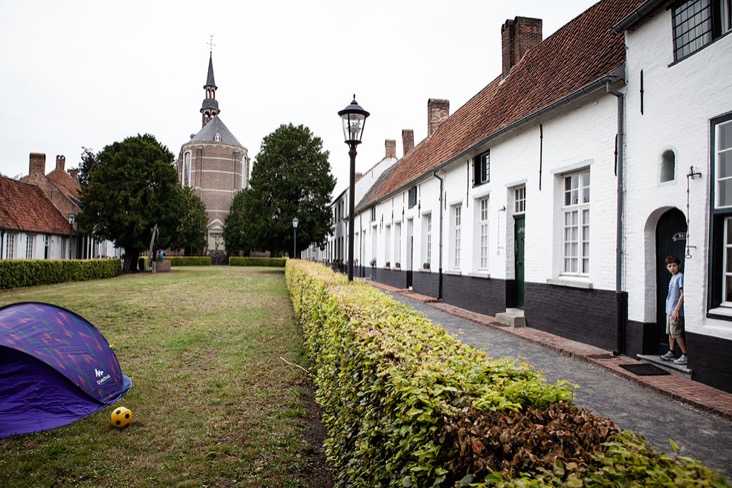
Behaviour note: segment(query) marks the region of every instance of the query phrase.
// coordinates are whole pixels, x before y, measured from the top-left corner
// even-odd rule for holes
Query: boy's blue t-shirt
[[[668,293],[666,300],[666,315],[672,315],[681,295],[681,291],[684,287],[683,280],[683,274],[680,272],[670,278]],[[682,303],[679,312],[679,316],[684,316],[684,307]]]

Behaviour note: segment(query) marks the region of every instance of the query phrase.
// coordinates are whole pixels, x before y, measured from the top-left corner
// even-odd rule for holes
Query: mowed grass
[[[284,271],[263,268],[197,267],[173,269],[172,273],[126,275],[114,279],[27,288],[0,293],[0,305],[23,301],[38,301],[61,305],[88,319],[113,344],[124,373],[133,379],[132,388],[118,404],[133,411],[133,423],[121,431],[110,425],[111,406],[84,419],[55,430],[0,439],[0,486],[115,486],[208,486],[301,487],[313,452],[303,437],[308,383],[305,372],[282,361],[301,362],[302,339],[293,319],[293,312],[284,281]]]

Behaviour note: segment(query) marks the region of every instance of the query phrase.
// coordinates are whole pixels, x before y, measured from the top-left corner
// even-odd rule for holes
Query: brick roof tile
[[[8,178],[0,176],[0,229],[62,235],[69,235],[69,223],[37,186]]]

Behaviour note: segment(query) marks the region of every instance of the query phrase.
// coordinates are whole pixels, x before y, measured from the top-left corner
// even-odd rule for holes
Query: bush
[[[660,461],[663,456],[628,441],[639,437],[624,436],[612,421],[596,417],[572,405],[572,386],[563,381],[548,385],[542,374],[526,363],[510,359],[492,359],[474,347],[462,343],[407,306],[398,303],[363,282],[348,283],[345,277],[314,263],[288,259],[285,275],[296,315],[304,334],[307,361],[313,375],[328,437],[324,443],[339,486],[516,486],[557,486],[585,481],[590,484],[607,469],[611,474],[624,472],[623,462],[658,471],[658,481],[667,476],[680,483],[699,486],[699,479],[722,483],[722,478],[694,461]]]
[[[0,289],[8,289],[22,287],[65,282],[110,278],[119,275],[121,271],[121,262],[117,259],[95,259],[91,260],[8,260],[0,261]]]
[[[287,260],[286,258],[267,258],[249,257],[231,256],[229,259],[229,266],[253,266],[276,267],[284,267]]]
[[[179,266],[211,266],[212,262],[210,256],[175,256],[167,257],[167,256],[163,259],[170,261],[172,267]]]

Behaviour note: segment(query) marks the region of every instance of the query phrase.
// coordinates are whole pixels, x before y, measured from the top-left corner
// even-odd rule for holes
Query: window
[[[424,221],[425,223],[426,235],[425,244],[426,242],[425,257],[425,263],[427,268],[429,268],[431,264],[432,235],[432,219],[431,214],[427,214]]]
[[[563,274],[587,275],[589,271],[589,248],[590,214],[589,210],[590,196],[590,174],[589,169],[563,176],[564,183],[563,218]]]
[[[35,236],[31,235],[27,235],[26,244],[26,259],[32,259],[33,255],[33,249],[35,240]]]
[[[375,222],[376,220],[376,208],[375,206],[371,208],[371,222]]]
[[[216,132],[214,137],[214,141],[217,142],[221,142],[222,138],[220,132]]]
[[[479,269],[488,269],[488,229],[489,231],[488,222],[488,198],[479,199],[479,232],[480,244]]]
[[[190,187],[191,185],[190,179],[191,167],[191,152],[184,152],[183,176],[182,174],[183,182],[183,187]]]
[[[676,62],[695,52],[732,29],[732,0],[688,0],[673,10],[673,23],[674,55]]]
[[[475,185],[479,185],[490,181],[490,152],[486,150],[486,152],[478,156],[474,160],[474,169],[475,173],[474,182]]]
[[[461,265],[461,233],[462,211],[462,205],[457,205],[452,207],[451,229],[452,257],[452,269],[459,270]]]
[[[14,258],[15,233],[9,233],[7,234],[6,243],[6,259],[10,260]]]
[[[524,214],[526,210],[526,186],[522,186],[514,189],[514,214]]]
[[[662,154],[661,159],[661,163],[660,182],[666,182],[675,180],[676,164],[676,157],[674,151],[668,150]]]
[[[395,266],[401,265],[401,224],[397,223],[394,228],[394,261]]]
[[[385,245],[385,255],[386,267],[390,267],[391,263],[391,226],[387,225],[385,229],[385,237],[384,241]]]
[[[248,165],[248,158],[249,157],[245,156],[242,159],[242,189],[244,189],[248,188],[248,180],[249,176]]]
[[[408,199],[408,207],[410,208],[414,207],[417,203],[417,187],[415,186],[409,190]]]
[[[711,141],[713,162],[712,167],[714,185],[713,214],[710,239],[712,264],[709,303],[710,309],[719,307],[732,308],[732,114],[721,119],[712,122]]]

